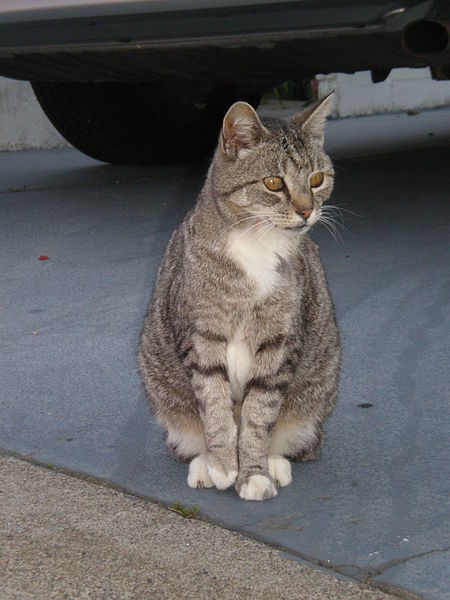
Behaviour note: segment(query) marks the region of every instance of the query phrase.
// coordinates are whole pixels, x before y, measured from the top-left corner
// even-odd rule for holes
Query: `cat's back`
[[[187,250],[192,209],[187,214],[183,220],[172,234],[165,250],[159,266],[154,284],[152,295],[151,304],[155,302],[161,295],[165,296],[171,288],[181,283]]]
[[[328,288],[326,282],[324,269],[320,253],[319,247],[307,234],[302,237],[301,243],[299,246],[298,258],[300,259],[301,266],[299,269],[302,275],[302,287],[308,287],[313,286],[314,288],[318,287],[323,289],[324,294],[328,295]]]

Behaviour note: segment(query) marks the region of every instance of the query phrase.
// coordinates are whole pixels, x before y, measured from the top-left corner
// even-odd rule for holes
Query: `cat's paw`
[[[214,484],[211,480],[208,474],[206,459],[205,455],[199,455],[190,462],[189,467],[189,472],[187,480],[188,485],[192,488],[196,488],[201,489],[213,487]]]
[[[285,458],[281,456],[269,456],[268,461],[268,469],[271,476],[274,480],[278,487],[284,487],[288,485],[292,482],[291,465],[289,461]]]
[[[238,473],[237,469],[232,468],[228,469],[224,468],[218,461],[212,459],[212,457],[208,457],[207,461],[207,471],[210,478],[213,483],[217,489],[222,490],[226,489],[232,485],[233,485],[236,480]]]
[[[245,500],[253,500],[260,501],[270,499],[277,495],[277,490],[273,482],[267,476],[256,474],[251,476],[240,486],[239,493],[238,491],[240,497]]]

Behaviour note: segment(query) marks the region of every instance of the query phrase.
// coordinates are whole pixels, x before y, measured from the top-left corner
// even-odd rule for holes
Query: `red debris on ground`
[[[41,261],[49,260],[49,256],[45,255],[40,255],[39,258],[40,262]]]

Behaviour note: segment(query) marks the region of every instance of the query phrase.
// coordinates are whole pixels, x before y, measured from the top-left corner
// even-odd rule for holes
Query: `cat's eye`
[[[267,189],[271,191],[280,191],[284,186],[283,180],[279,177],[273,176],[269,176],[264,179],[263,182]]]
[[[324,175],[322,172],[318,172],[312,175],[311,175],[309,180],[311,189],[312,188],[316,188],[321,186],[324,180]]]

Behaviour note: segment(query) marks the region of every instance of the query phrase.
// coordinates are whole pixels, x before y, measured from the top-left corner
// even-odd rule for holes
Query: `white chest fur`
[[[234,336],[227,345],[227,349],[226,354],[228,375],[231,388],[232,399],[236,402],[241,402],[243,395],[245,386],[250,377],[253,364],[253,360],[248,346],[243,337],[241,328],[238,328]]]
[[[229,237],[228,244],[228,254],[244,271],[252,283],[256,285],[257,300],[262,300],[276,289],[280,276],[278,270],[280,259],[287,259],[293,249],[292,240],[285,235],[283,231],[276,230],[262,233],[249,232],[248,234],[240,232],[232,232]]]
[[[229,255],[244,271],[249,279],[255,286],[255,301],[261,301],[275,290],[280,281],[280,275],[278,269],[281,259],[287,259],[295,247],[290,239],[283,232],[271,231],[260,235],[244,234],[240,232],[232,232],[229,237],[228,248]],[[233,399],[239,402],[242,398],[245,386],[250,377],[253,366],[253,357],[245,340],[241,325],[227,345],[227,364]]]

